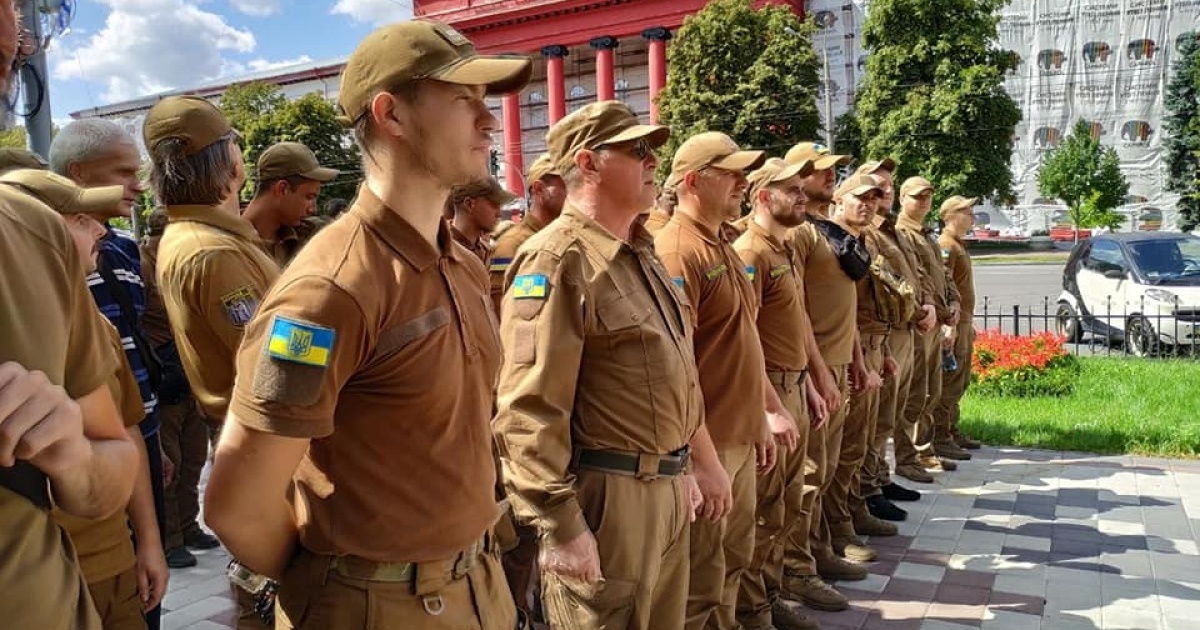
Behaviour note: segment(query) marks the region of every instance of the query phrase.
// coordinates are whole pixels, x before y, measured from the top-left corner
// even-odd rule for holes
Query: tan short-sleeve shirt
[[[757,330],[761,341],[767,370],[776,371],[802,371],[808,367],[808,355],[805,340],[810,333],[811,327],[805,307],[802,269],[795,264],[795,256],[791,244],[775,237],[755,222],[750,221],[745,232],[732,244],[746,267],[746,272],[758,300]]]
[[[197,399],[212,417],[223,421],[234,381],[234,358],[244,330],[260,301],[279,274],[279,267],[263,250],[260,239],[249,222],[214,206],[168,206],[169,221],[159,245],[157,261],[157,283],[189,383]]]
[[[790,235],[796,251],[797,263],[804,268],[804,283],[806,294],[806,305],[816,341],[826,364],[832,368],[852,363],[857,303],[856,285],[841,268],[834,250],[827,240],[811,221],[791,230]]]
[[[939,243],[943,260],[952,282],[959,295],[962,314],[959,319],[963,322],[970,321],[974,314],[974,308],[976,303],[972,264],[964,242],[947,234],[942,234],[939,238]]]
[[[662,455],[684,448],[701,422],[702,404],[693,353],[691,321],[683,292],[674,286],[655,254],[650,235],[636,225],[626,243],[568,204],[559,218],[524,244],[513,263],[501,313],[506,362],[501,372],[495,428],[507,484],[515,496],[518,513],[534,520],[540,530],[560,542],[569,540],[587,528],[573,489],[574,473],[569,467],[574,449],[611,450]]]
[[[655,237],[655,249],[675,283],[681,284],[693,309],[696,327],[695,352],[705,407],[705,424],[715,445],[721,449],[753,444],[761,440],[765,432],[764,364],[763,353],[756,327],[757,301],[743,263],[731,246],[724,231],[714,231],[683,213],[677,211],[668,223]]]
[[[61,217],[34,199],[10,187],[0,185],[0,362],[14,361],[27,369],[43,371],[52,382],[63,387],[76,400],[103,387],[116,369],[118,357],[108,343],[105,330],[106,321],[96,308],[86,285],[83,262]],[[98,629],[100,620],[92,608],[71,549],[63,541],[63,535],[49,512],[38,508],[21,496],[0,486],[0,606],[0,618],[7,627],[53,630]]]
[[[935,241],[930,230],[920,223],[902,215],[896,220],[898,234],[907,242],[924,273],[928,294],[936,311],[938,320],[946,324],[949,320],[951,306],[959,301],[958,294],[944,266],[940,252],[940,248]]]
[[[297,519],[301,544],[315,553],[352,555],[385,562],[418,562],[448,558],[477,541],[496,521],[495,472],[490,426],[500,354],[497,326],[486,288],[486,272],[478,259],[441,230],[436,248],[364,186],[347,213],[322,231],[299,253],[261,304],[238,355],[238,375],[229,416],[255,430],[312,441],[295,474]]]
[[[505,289],[505,282],[506,274],[515,257],[518,250],[527,240],[545,226],[532,214],[527,214],[520,222],[510,225],[496,237],[493,249],[488,262],[491,295],[498,317]]]

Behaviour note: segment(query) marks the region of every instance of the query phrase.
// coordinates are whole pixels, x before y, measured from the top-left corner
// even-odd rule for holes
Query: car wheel
[[[1150,357],[1158,353],[1160,344],[1157,335],[1148,319],[1143,316],[1133,316],[1127,322],[1125,334],[1125,343],[1127,351],[1138,357]]]
[[[1055,320],[1057,334],[1065,337],[1067,342],[1078,342],[1082,336],[1082,328],[1080,319],[1075,309],[1067,302],[1059,302],[1057,309]]]

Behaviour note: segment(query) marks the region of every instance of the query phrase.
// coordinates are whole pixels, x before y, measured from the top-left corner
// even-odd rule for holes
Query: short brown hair
[[[230,151],[230,144],[234,142],[236,136],[232,133],[189,156],[187,141],[175,138],[166,138],[150,148],[151,165],[150,182],[160,203],[167,205],[193,204],[200,205],[215,205],[237,191],[230,190],[235,170],[234,159]]]
[[[287,177],[262,180],[256,182],[253,196],[256,198],[267,193],[274,185],[277,181],[286,181],[290,189],[294,190],[307,181],[317,181],[311,180],[300,175],[292,175]]]
[[[373,119],[369,108],[353,121],[352,131],[354,139],[362,151],[364,160],[371,159],[371,148],[373,144],[375,132]],[[420,86],[425,80],[413,81],[386,92],[410,105],[416,103]]]

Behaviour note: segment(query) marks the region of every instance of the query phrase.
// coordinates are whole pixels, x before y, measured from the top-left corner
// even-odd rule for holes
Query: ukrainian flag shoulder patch
[[[272,322],[271,333],[268,344],[268,352],[271,357],[299,364],[326,368],[330,359],[336,334],[334,329],[275,315]]]
[[[490,260],[489,267],[489,271],[494,272],[506,272],[512,261],[512,258],[494,258]]]
[[[512,291],[514,299],[546,299],[548,288],[548,277],[542,274],[525,274],[515,277],[512,284]]]
[[[747,279],[753,282],[755,278],[756,274],[756,269],[754,265],[747,265],[745,268],[745,272]]]

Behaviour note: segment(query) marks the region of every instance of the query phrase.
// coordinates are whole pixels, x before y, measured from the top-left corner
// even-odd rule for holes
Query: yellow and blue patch
[[[756,273],[756,269],[754,265],[747,265],[745,268],[745,273],[748,280],[752,282],[755,280]]]
[[[328,365],[333,348],[335,333],[333,329],[303,322],[277,315],[273,319],[271,333],[268,344],[268,351],[271,357],[300,364],[324,368]]]
[[[685,288],[684,278],[679,276],[674,276],[676,277],[672,277],[672,281],[678,288],[683,289]]]
[[[545,299],[548,291],[548,277],[542,274],[524,274],[516,277],[513,281],[511,289],[514,299]]]
[[[512,261],[512,258],[494,258],[490,260],[489,267],[489,271],[494,272],[506,272]]]

